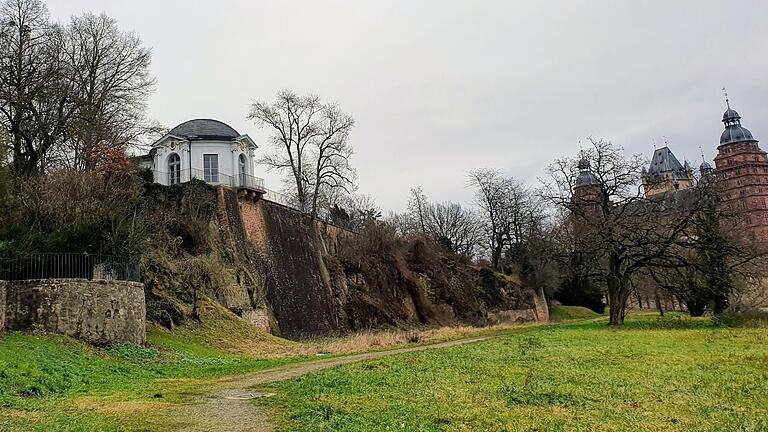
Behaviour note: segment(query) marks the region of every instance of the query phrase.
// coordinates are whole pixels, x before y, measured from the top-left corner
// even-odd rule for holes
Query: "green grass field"
[[[649,430],[654,431],[768,431],[768,329],[718,327],[709,320],[672,316],[660,320],[652,315],[628,317],[626,330],[612,330],[589,314],[590,321],[565,322],[548,326],[476,331],[503,335],[497,339],[472,345],[396,356],[337,368],[264,388],[276,396],[257,401],[273,412],[277,430],[325,430],[484,431],[488,430],[597,431]],[[327,345],[285,341],[257,331],[230,315],[214,312],[201,323],[190,324],[170,332],[151,326],[146,347],[126,345],[101,350],[65,337],[47,334],[15,333],[0,335],[0,431],[124,431],[171,430],[177,423],[166,413],[212,389],[216,377],[245,373],[315,358],[313,351],[327,349]],[[352,337],[342,351],[373,348]],[[566,309],[559,314],[565,321],[584,311]],[[463,332],[436,333],[437,339],[473,334]]]
[[[768,431],[768,329],[730,329],[713,326],[708,319],[642,317],[630,317],[624,330],[607,329],[605,321],[547,326],[473,345],[397,356],[343,367],[266,387],[277,396],[257,401],[273,410],[278,430],[347,431],[397,430],[419,431]]]
[[[148,346],[123,345],[102,349],[62,336],[49,334],[19,333],[0,334],[0,431],[96,431],[147,430],[153,426],[140,411],[146,407],[158,407],[181,402],[184,396],[206,389],[198,387],[212,378],[255,371],[310,358],[304,355],[285,355],[275,358],[274,353],[285,349],[294,343],[265,334],[228,314],[217,313],[209,315],[204,323],[184,326],[170,332],[151,325],[147,332]],[[110,400],[133,403],[133,412],[106,412],[93,409]],[[261,357],[242,352],[241,345],[247,345],[253,350],[261,350]]]

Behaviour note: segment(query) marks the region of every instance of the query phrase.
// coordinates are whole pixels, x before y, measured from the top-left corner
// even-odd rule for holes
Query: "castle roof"
[[[649,167],[646,175],[651,178],[656,177],[661,177],[667,173],[671,174],[672,179],[683,180],[687,180],[689,179],[687,171],[691,170],[689,166],[683,166],[668,147],[664,147],[655,150]]]
[[[721,135],[720,144],[721,145],[739,142],[745,142],[756,141],[751,132],[740,124],[741,117],[736,111],[731,108],[727,99],[727,110],[724,112],[722,121],[725,125],[725,129]]]
[[[600,183],[596,176],[592,172],[590,163],[588,159],[582,158],[577,165],[580,172],[575,181],[574,187],[579,187],[599,185]]]

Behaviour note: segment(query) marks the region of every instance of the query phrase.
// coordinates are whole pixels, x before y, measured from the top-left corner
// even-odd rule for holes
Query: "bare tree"
[[[509,224],[508,202],[510,185],[508,180],[498,171],[486,169],[469,171],[469,182],[476,190],[476,201],[481,211],[480,213],[486,234],[486,246],[490,253],[491,263],[494,268],[498,268],[504,247],[508,244]]]
[[[428,205],[428,200],[421,186],[417,186],[410,190],[410,196],[408,202],[408,215],[419,231],[423,235],[427,233],[426,212],[426,208]]]
[[[556,205],[570,213],[574,227],[576,252],[589,266],[591,276],[606,285],[610,311],[609,324],[616,326],[623,325],[627,300],[633,289],[632,278],[646,268],[675,267],[682,265],[679,246],[698,204],[694,198],[685,203],[674,203],[662,196],[652,199],[645,199],[640,184],[640,175],[645,162],[639,155],[624,157],[622,149],[602,140],[590,140],[591,148],[580,157],[591,162],[591,166],[576,159],[560,159],[549,167],[550,181],[546,183],[545,195]]]
[[[4,0],[0,5],[0,99],[0,123],[10,136],[9,145],[14,171],[21,174],[28,174],[39,171],[45,163],[44,159],[49,150],[60,142],[65,131],[65,123],[72,105],[62,94],[62,90],[67,88],[66,73],[60,60],[60,29],[50,23],[47,8],[41,0]]]
[[[152,128],[145,118],[145,102],[155,82],[149,75],[149,51],[134,34],[120,32],[115,21],[107,16],[86,15],[73,18],[67,27],[51,23],[44,3],[39,0],[3,0],[0,6],[0,125],[11,137],[8,143],[14,170],[22,174],[40,172],[51,166],[61,165],[82,169],[92,168],[95,164],[94,155],[110,153],[112,149],[123,149]]]
[[[381,219],[381,211],[372,196],[364,194],[354,194],[341,197],[329,208],[329,220],[336,224],[350,229],[359,231],[373,223]]]
[[[428,203],[424,210],[425,216],[425,229],[437,240],[443,242],[453,251],[472,257],[482,240],[481,222],[475,213],[457,203],[445,202],[442,203]]]
[[[486,246],[490,255],[491,262],[494,268],[499,268],[504,253],[509,252],[512,256],[519,255],[535,224],[539,223],[541,214],[537,197],[518,180],[505,177],[499,171],[487,169],[469,171],[469,184],[475,188],[476,202],[480,209],[480,219],[486,234]]]
[[[339,191],[349,195],[354,191],[356,171],[351,167],[349,159],[354,152],[348,141],[350,132],[354,124],[354,119],[340,110],[336,105],[326,105],[323,110],[323,118],[319,124],[320,134],[318,138],[312,142],[313,146],[312,158],[313,164],[313,170],[310,182],[313,186],[311,215],[316,218],[318,210],[318,198],[322,193],[329,194]]]
[[[72,19],[64,34],[64,54],[73,82],[71,98],[74,102],[76,109],[69,126],[69,137],[65,151],[69,163],[75,168],[89,170],[95,166],[94,154],[105,149],[118,148],[134,142],[145,133],[152,131],[155,126],[145,118],[146,100],[154,87],[155,81],[150,74],[151,51],[144,47],[139,37],[132,33],[123,32],[118,28],[116,20],[105,15],[86,14]]]
[[[261,126],[266,126],[274,130],[271,140],[276,152],[265,156],[259,161],[270,169],[290,171],[296,199],[300,208],[316,217],[320,193],[331,193],[338,188],[348,193],[354,189],[354,171],[348,162],[353,150],[348,141],[350,132],[354,125],[354,119],[340,110],[335,104],[322,104],[318,97],[313,95],[300,96],[289,90],[280,90],[275,103],[258,102],[252,104],[248,118],[254,121]]]

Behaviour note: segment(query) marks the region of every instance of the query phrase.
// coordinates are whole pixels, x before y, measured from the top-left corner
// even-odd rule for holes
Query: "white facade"
[[[151,158],[150,168],[153,173],[155,182],[165,185],[170,185],[187,182],[194,178],[203,180],[210,184],[237,187],[246,187],[263,190],[263,181],[254,174],[256,144],[246,135],[240,135],[227,125],[214,120],[201,119],[183,123],[153,144],[150,154]]]

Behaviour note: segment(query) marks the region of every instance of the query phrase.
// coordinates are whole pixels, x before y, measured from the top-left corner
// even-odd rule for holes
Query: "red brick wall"
[[[759,147],[757,142],[741,142],[723,145],[718,148],[718,154],[715,159],[717,180],[722,189],[723,205],[737,216],[735,221],[729,221],[729,228],[736,231],[747,240],[762,243],[768,242],[768,155]]]

